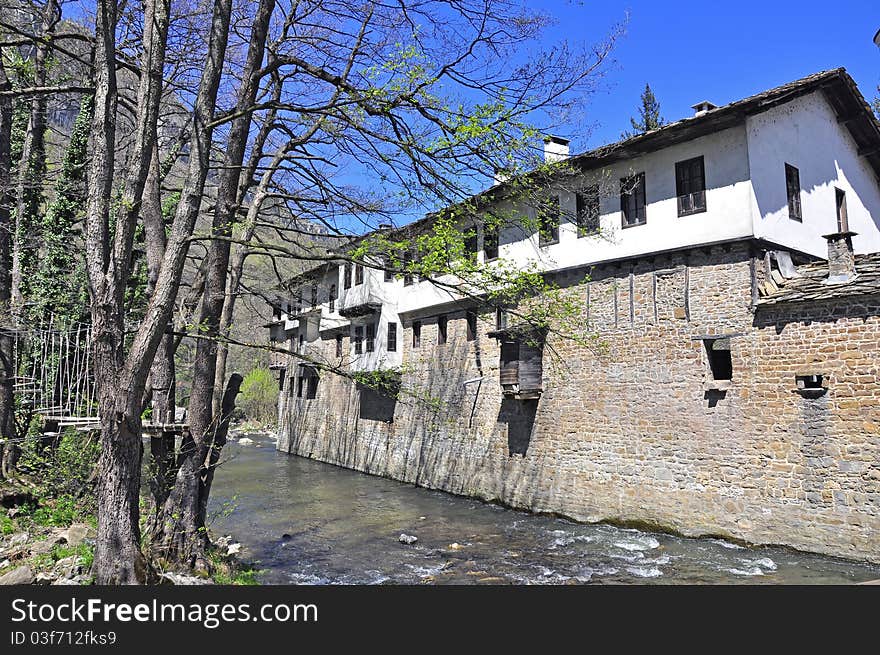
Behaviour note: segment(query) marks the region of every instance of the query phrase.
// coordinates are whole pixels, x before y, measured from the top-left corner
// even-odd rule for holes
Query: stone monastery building
[[[548,334],[546,342],[526,339],[506,324],[506,314],[425,280],[389,274],[374,262],[330,261],[298,277],[269,327],[274,344],[293,352],[272,360],[280,376],[279,450],[424,486],[588,521],[606,520],[699,535],[717,535],[757,544],[783,544],[805,550],[880,563],[880,205],[880,127],[849,74],[841,69],[816,74],[722,107],[700,102],[694,116],[569,159],[567,141],[550,137],[544,156],[567,159],[585,177],[581,189],[558,189],[558,219],[529,234],[519,225],[493,232],[475,223],[477,261],[535,262],[583,308],[583,329],[597,335],[595,348]],[[399,387],[373,388],[327,370],[399,371]]]

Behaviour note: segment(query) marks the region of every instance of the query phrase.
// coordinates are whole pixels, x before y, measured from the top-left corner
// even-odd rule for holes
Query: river
[[[275,451],[271,435],[250,434],[251,445],[230,441],[215,479],[209,511],[212,534],[229,534],[242,543],[244,558],[258,562],[260,582],[271,584],[736,584],[841,584],[880,578],[880,567],[771,547],[747,548],[719,539],[693,539],[604,525],[586,525],[551,516],[536,515],[364,474]],[[419,538],[410,546],[397,541],[402,532]]]

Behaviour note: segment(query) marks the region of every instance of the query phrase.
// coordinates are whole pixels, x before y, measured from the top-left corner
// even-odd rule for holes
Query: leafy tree
[[[245,377],[242,384],[239,404],[244,412],[247,419],[265,424],[273,421],[276,417],[277,400],[278,396],[277,383],[270,370],[261,367],[252,369]]]
[[[660,116],[660,105],[648,83],[640,97],[641,105],[638,110],[639,114],[638,119],[630,117],[630,121],[633,131],[624,131],[621,138],[627,138],[659,128],[666,124],[665,119]]]

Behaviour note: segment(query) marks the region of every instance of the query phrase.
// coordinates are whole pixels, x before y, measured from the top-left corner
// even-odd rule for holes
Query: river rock
[[[35,584],[41,585],[45,585],[52,584],[57,580],[57,576],[51,573],[47,572],[38,572],[35,578]]]
[[[59,543],[66,543],[72,546],[79,546],[89,535],[92,529],[87,524],[79,523],[74,523],[58,536]]]
[[[204,578],[171,572],[167,572],[160,575],[161,578],[171,584],[179,586],[208,585],[213,584],[211,580]]]
[[[227,546],[226,556],[231,556],[235,555],[239,553],[241,549],[241,543],[232,543]]]
[[[1,576],[0,577],[0,586],[11,585],[16,585],[31,584],[35,579],[34,574],[30,567],[25,565],[26,566],[20,566]]]
[[[251,439],[247,437],[243,437],[237,441],[241,445],[253,445],[255,442]]]
[[[411,545],[417,542],[418,538],[413,535],[408,535],[404,533],[401,533],[398,539],[399,542],[407,545]]]
[[[11,548],[22,545],[28,542],[30,535],[25,532],[23,533],[18,533],[9,538],[7,542],[7,547]]]
[[[70,579],[81,573],[82,566],[78,555],[73,555],[57,561],[53,569],[53,573],[59,577]]]

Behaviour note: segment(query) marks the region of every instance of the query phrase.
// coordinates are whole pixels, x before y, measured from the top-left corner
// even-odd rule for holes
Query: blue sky
[[[563,134],[572,139],[572,152],[580,152],[618,139],[621,131],[629,126],[628,117],[635,114],[645,82],[650,84],[660,102],[663,117],[671,121],[693,114],[692,104],[705,99],[721,105],[825,69],[845,66],[869,101],[876,97],[880,74],[880,49],[871,41],[880,24],[880,1],[859,0],[817,1],[740,0],[731,4],[712,0],[671,2],[642,0],[576,2],[568,0],[543,0],[528,3],[529,8],[542,8],[559,20],[546,34],[547,44],[559,39],[594,41],[629,12],[627,32],[618,42],[613,53],[614,65],[608,70],[605,89],[596,94],[589,105],[587,121],[595,125],[591,135]]]

